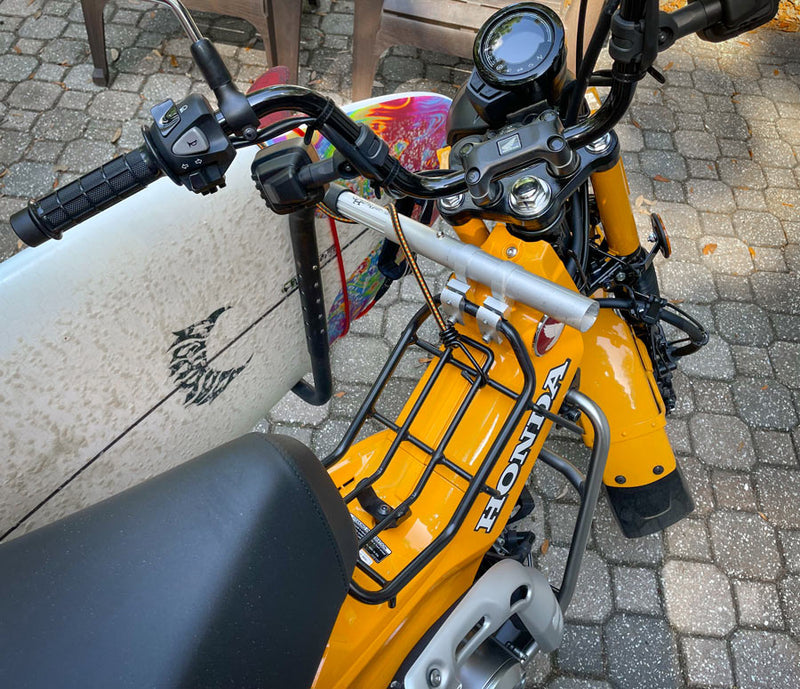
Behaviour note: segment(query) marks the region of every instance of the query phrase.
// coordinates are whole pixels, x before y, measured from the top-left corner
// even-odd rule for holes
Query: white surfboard
[[[228,186],[217,194],[199,198],[165,179],[68,232],[63,240],[25,251],[0,264],[0,499],[0,540],[13,537],[104,498],[248,431],[309,369],[286,219],[268,212],[249,177],[254,150],[242,150],[228,173]],[[434,166],[436,149],[444,145],[447,98],[433,94],[402,94],[365,101],[345,108],[355,119],[368,120],[410,167]],[[380,237],[360,226],[338,225],[347,275],[351,275],[380,242]],[[341,300],[341,284],[327,220],[319,219],[318,237],[327,305]],[[364,281],[354,280],[351,291]]]

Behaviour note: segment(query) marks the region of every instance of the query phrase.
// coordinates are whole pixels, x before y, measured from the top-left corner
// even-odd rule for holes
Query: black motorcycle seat
[[[292,438],[249,434],[92,507],[0,546],[0,686],[16,689],[182,689],[305,689],[311,685],[350,581],[357,553],[355,534],[346,506],[322,465],[309,449]]]

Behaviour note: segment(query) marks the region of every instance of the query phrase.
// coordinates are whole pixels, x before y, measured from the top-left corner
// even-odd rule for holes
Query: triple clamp
[[[502,338],[497,329],[499,322],[507,315],[510,310],[510,306],[502,300],[492,296],[487,296],[483,303],[478,309],[476,316],[481,334],[484,341],[488,343],[493,342],[498,343],[502,342]]]

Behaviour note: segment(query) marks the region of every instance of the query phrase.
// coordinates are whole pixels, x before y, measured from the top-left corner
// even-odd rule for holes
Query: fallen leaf
[[[740,451],[744,448],[745,444],[745,441],[743,440],[738,444],[737,449],[739,451]]]
[[[33,15],[34,20],[35,19],[39,19],[40,18],[42,14],[42,10],[40,9],[41,10],[36,10]]]
[[[550,546],[550,542],[549,539],[544,539],[541,545],[540,550],[541,554],[543,555],[547,554],[548,551]]]
[[[162,53],[157,49],[153,49],[152,52],[155,56],[160,58],[163,57]]]
[[[344,391],[340,391],[334,394],[335,399],[336,398],[339,399],[345,396],[346,392]]]
[[[768,517],[762,512],[758,512],[758,514],[764,521],[768,521]]]
[[[178,67],[178,63],[177,59],[174,55],[170,55],[170,63],[173,68],[177,68]]]
[[[431,357],[423,357],[418,359],[419,364],[425,364],[429,363],[434,359]]]
[[[668,301],[673,304],[676,305],[678,305],[684,303],[685,300],[683,299],[672,299]]]
[[[748,248],[751,258],[755,258],[756,254],[756,252],[754,248],[752,247],[748,247]]]
[[[119,58],[120,56],[120,52],[119,50],[115,48],[111,48],[109,52],[110,52],[110,56],[111,60],[112,63],[116,62]]]
[[[668,71],[673,68],[674,64],[674,62],[670,61],[663,69],[663,71]]]
[[[58,178],[56,178],[53,183],[52,188],[55,189],[59,186],[59,182]]]
[[[752,45],[748,42],[743,40],[738,40],[737,42],[742,45],[746,47],[750,47]]]
[[[637,120],[633,119],[631,119],[632,124],[636,127],[640,129],[641,129],[641,125]]]
[[[774,71],[774,75],[776,76],[780,75],[780,71],[779,69],[775,69]]]
[[[56,81],[58,82],[53,82],[57,85],[63,89],[61,90],[68,90],[68,88],[65,82]]]
[[[702,249],[702,254],[707,257],[715,252],[718,246],[716,243],[710,243],[705,245]]]
[[[795,207],[794,204],[786,202],[782,202],[782,204],[784,207],[793,208]]]
[[[659,174],[653,177],[654,180],[660,182],[669,182],[670,180]]]
[[[20,250],[24,249],[25,248],[25,244],[21,241],[23,240],[18,240],[17,243],[17,249]]]
[[[117,128],[113,134],[110,140],[111,143],[116,143],[120,138],[122,133],[122,129],[121,128]]]
[[[13,46],[13,50],[18,54],[21,54],[21,49],[18,45],[14,45],[16,46]]]
[[[762,385],[761,391],[765,391],[769,389],[769,387],[768,385],[764,385],[763,387]]]

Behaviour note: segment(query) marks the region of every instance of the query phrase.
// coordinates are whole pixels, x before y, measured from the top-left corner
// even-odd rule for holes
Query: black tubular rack
[[[391,603],[395,597],[454,537],[480,494],[498,495],[497,491],[485,483],[526,412],[534,408],[532,399],[536,384],[534,369],[528,352],[516,330],[506,320],[501,320],[497,329],[509,342],[523,373],[523,388],[517,393],[489,376],[494,360],[493,351],[484,344],[461,335],[461,342],[471,350],[481,370],[454,357],[455,348],[449,346],[443,350],[418,336],[418,331],[430,314],[427,305],[418,311],[407,326],[339,445],[322,463],[329,468],[343,458],[367,420],[372,419],[396,434],[379,467],[369,476],[361,479],[344,498],[347,504],[364,495],[384,473],[404,441],[410,443],[431,457],[411,494],[393,509],[385,511],[383,518],[370,530],[359,535],[358,550],[373,544],[380,533],[403,517],[421,494],[436,468],[441,467],[449,470],[469,484],[448,523],[425,548],[392,579],[388,581],[370,566],[358,559],[356,566],[380,587],[370,591],[351,581],[350,594],[358,600],[370,604]],[[485,384],[514,401],[512,410],[496,435],[477,472],[472,475],[446,457],[447,447],[477,393]],[[437,447],[433,448],[411,434],[410,429],[445,366],[456,366],[469,383],[468,391]],[[377,410],[376,403],[404,354],[413,345],[439,360],[401,426]],[[477,314],[478,306],[467,300],[464,312],[474,318]]]

